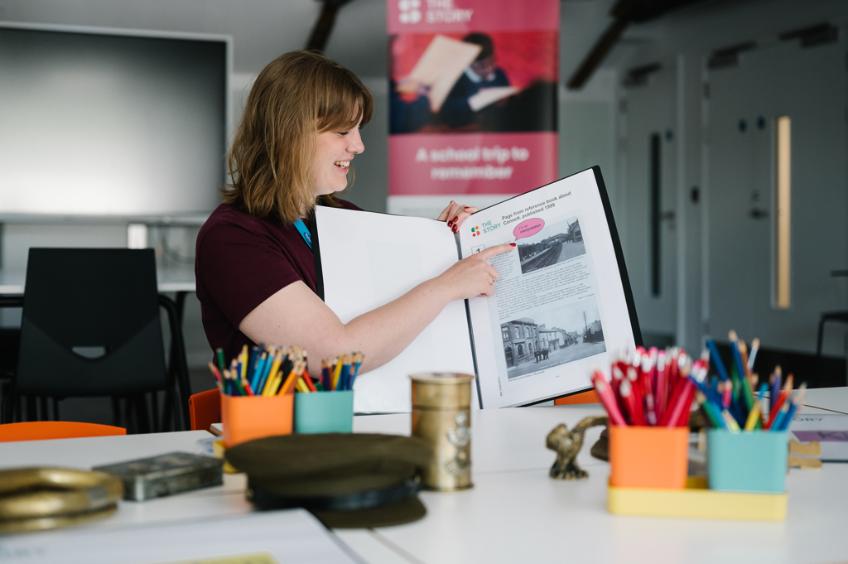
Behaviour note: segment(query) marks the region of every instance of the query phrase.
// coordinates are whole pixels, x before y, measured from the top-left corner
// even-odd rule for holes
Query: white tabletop
[[[838,413],[848,414],[848,387],[833,387],[831,388],[822,388],[808,389],[806,393],[805,406],[814,407],[825,410]]]
[[[582,453],[578,461],[591,475],[582,481],[557,481],[546,475],[555,455],[544,447],[546,433],[560,421],[572,425],[585,415],[600,413],[598,406],[569,406],[475,411],[472,422],[473,489],[452,493],[421,492],[421,496],[429,515],[416,523],[372,530],[338,530],[336,535],[366,562],[506,562],[617,561],[638,559],[648,554],[653,562],[813,562],[842,560],[848,555],[848,536],[841,534],[848,505],[848,464],[827,464],[820,470],[792,470],[788,476],[789,512],[786,523],[770,523],[646,518],[611,516],[605,509],[607,464]],[[132,436],[0,444],[0,466],[59,464],[84,467],[176,450],[205,451],[211,437],[203,431]],[[244,476],[226,476],[224,486],[142,503],[123,502],[117,516],[94,526],[108,527],[193,518],[208,514],[233,515],[251,511],[244,497]],[[410,415],[356,416],[354,428],[357,432],[409,433]],[[601,429],[590,429],[585,443],[590,446]]]
[[[194,292],[196,286],[193,265],[158,265],[157,273],[158,288],[160,292]],[[0,295],[20,295],[24,293],[26,274],[24,269],[0,269]]]

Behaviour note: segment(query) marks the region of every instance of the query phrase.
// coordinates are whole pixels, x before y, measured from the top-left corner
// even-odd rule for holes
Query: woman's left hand
[[[437,220],[446,221],[448,227],[454,232],[458,232],[459,227],[467,217],[478,210],[477,208],[460,204],[452,200],[445,209],[441,212],[437,218]]]

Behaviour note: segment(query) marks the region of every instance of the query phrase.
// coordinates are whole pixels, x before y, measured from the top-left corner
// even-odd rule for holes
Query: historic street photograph
[[[527,316],[501,323],[502,335],[508,378],[512,379],[605,352],[606,348],[600,318],[594,296],[556,309],[542,309]]]
[[[584,254],[585,248],[578,217],[572,217],[559,223],[545,226],[538,234],[518,242],[518,250],[522,274],[524,274],[559,263]]]

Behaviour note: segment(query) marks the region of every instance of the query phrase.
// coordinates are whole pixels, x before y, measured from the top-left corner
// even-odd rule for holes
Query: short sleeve
[[[210,300],[232,327],[237,328],[246,315],[272,295],[284,287],[302,278],[291,254],[271,233],[234,222],[220,222],[204,231],[198,240],[196,257],[197,263],[198,297],[203,301]]]

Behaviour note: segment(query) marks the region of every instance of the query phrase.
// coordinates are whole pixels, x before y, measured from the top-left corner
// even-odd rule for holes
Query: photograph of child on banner
[[[526,45],[542,46],[541,52],[552,56],[555,62],[556,35],[549,32],[508,32],[490,34],[475,32],[455,37],[442,34],[419,34],[399,35],[392,38],[392,70],[390,82],[390,133],[489,131],[554,131],[556,127],[556,66],[546,59],[528,51]]]

